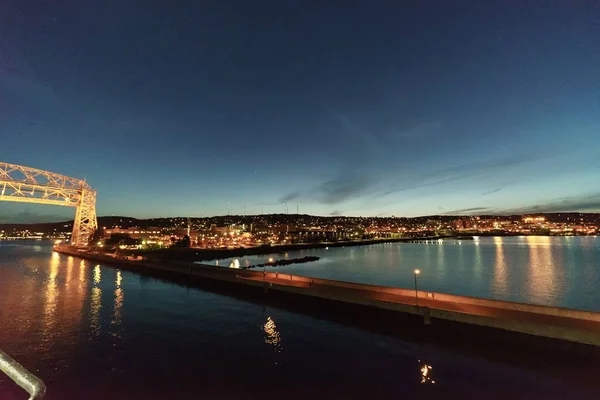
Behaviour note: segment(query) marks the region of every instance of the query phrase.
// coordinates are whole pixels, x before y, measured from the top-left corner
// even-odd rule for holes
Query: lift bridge
[[[32,203],[76,207],[71,240],[71,245],[75,247],[84,247],[88,246],[97,228],[96,205],[96,192],[90,187],[86,181],[46,171],[19,165],[0,162],[0,201],[6,201]]]

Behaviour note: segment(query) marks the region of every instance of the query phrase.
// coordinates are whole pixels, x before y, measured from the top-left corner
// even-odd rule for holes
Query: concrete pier
[[[161,262],[133,261],[114,257],[101,253],[83,251],[64,246],[57,246],[54,250],[60,253],[129,270],[176,280],[195,281],[212,284],[225,284],[237,290],[249,290],[294,298],[294,302],[308,302],[322,306],[342,305],[373,313],[384,312],[405,317],[431,330],[443,329],[446,333],[453,330],[459,332],[475,330],[484,336],[494,332],[493,336],[505,336],[526,341],[547,339],[583,347],[585,352],[598,354],[600,346],[600,313],[501,301],[420,291],[415,294],[415,290],[346,282],[271,272],[225,268],[207,265],[177,262]]]

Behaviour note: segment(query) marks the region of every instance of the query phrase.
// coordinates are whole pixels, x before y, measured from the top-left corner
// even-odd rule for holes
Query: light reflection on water
[[[502,296],[506,297],[508,292],[508,278],[507,274],[508,268],[504,256],[503,237],[494,237],[495,250],[496,254],[494,268],[494,276],[493,287],[491,288],[492,292],[496,291],[495,292]]]
[[[281,342],[281,335],[273,319],[269,316],[263,326],[263,329],[265,336],[264,340],[265,344],[269,345],[271,349],[272,364],[281,367],[282,365],[282,358],[280,354],[283,350]]]
[[[49,274],[48,275],[45,293],[44,322],[44,337],[51,331],[56,321],[54,314],[55,314],[57,307],[57,298],[58,294],[57,281],[56,283],[60,262],[60,258],[57,253],[53,253],[51,258]],[[73,258],[69,257],[67,261],[67,268],[72,267],[73,262]]]
[[[121,287],[122,281],[122,274],[120,270],[117,270],[116,280],[115,282],[116,288],[114,292],[114,312],[113,317],[111,323],[113,325],[120,326],[122,317],[122,313],[124,294],[123,288]]]
[[[482,255],[482,246],[480,246],[480,243],[478,239],[473,241],[474,246],[474,259],[475,273],[480,277],[482,273],[482,269],[484,268],[484,261]]]
[[[265,343],[271,345],[277,349],[280,347],[281,338],[274,321],[273,321],[271,317],[268,317],[267,320],[263,326],[263,329],[265,333]]]
[[[101,281],[101,270],[100,265],[96,265],[94,268],[94,284],[99,284]]]
[[[432,369],[434,368],[429,364],[420,360],[419,361],[420,383],[423,384],[434,384],[436,383],[434,379],[432,378],[433,374]]]
[[[429,291],[587,310],[600,311],[600,292],[597,288],[600,278],[600,237],[546,237],[524,236],[520,237],[479,237],[475,240],[446,240],[430,244],[404,243],[393,243],[364,246],[305,250],[289,252],[289,258],[298,258],[310,255],[321,257],[319,261],[273,268],[269,269],[293,274],[365,283],[409,288],[413,288],[412,271],[416,268],[420,268],[419,286]],[[259,264],[271,257],[277,259],[283,256],[276,254],[240,258],[241,263]],[[219,265],[229,265],[230,259],[219,260]]]
[[[529,292],[536,303],[542,303],[553,304],[555,299],[558,294],[555,280],[555,265],[553,260],[550,237],[527,237],[528,246],[530,258],[529,266],[530,270],[528,278]]]
[[[101,301],[102,291],[99,287],[93,287],[91,291],[91,305],[90,312],[91,316],[90,321],[91,330],[97,335],[101,334],[100,333],[100,322],[99,318],[100,314],[100,311],[102,307]]]
[[[80,295],[83,294],[84,289],[86,285],[85,286],[86,280],[85,281],[86,268],[86,264],[85,260],[81,260],[80,265],[79,271],[78,288],[78,292]]]
[[[549,394],[595,398],[590,388],[574,387],[552,377],[513,365],[507,366],[397,339],[274,308],[267,313],[264,306],[155,279],[51,253],[49,248],[34,255],[0,251],[0,347],[42,377],[48,386],[48,399],[77,398],[122,398],[124,393],[132,398],[161,399],[168,397],[196,399],[207,393],[218,393],[221,398],[255,398],[264,396],[266,384],[275,394],[289,398],[314,397],[314,393],[335,393],[334,397],[395,397],[400,393],[418,398],[441,386],[449,399],[469,392],[511,397],[506,388],[518,386],[525,392],[547,399]],[[419,248],[388,245],[395,264],[415,260],[413,253]],[[432,271],[445,266],[436,262],[437,253],[453,259],[453,247],[445,244],[430,248]],[[22,398],[22,390],[9,385],[0,376],[0,393],[7,398]],[[353,248],[355,261],[363,262],[378,256],[379,248],[370,248],[368,255],[359,248]],[[336,249],[330,248],[330,265],[336,269]],[[414,360],[421,360],[416,370]],[[304,385],[297,385],[300,376]],[[483,246],[481,257],[486,258]],[[492,274],[498,269],[492,265]]]
[[[91,331],[96,335],[100,335],[100,321],[99,319],[102,306],[101,300],[102,296],[102,290],[99,286],[101,283],[102,274],[100,265],[95,265],[93,272],[93,282],[94,286],[91,291],[90,321]]]

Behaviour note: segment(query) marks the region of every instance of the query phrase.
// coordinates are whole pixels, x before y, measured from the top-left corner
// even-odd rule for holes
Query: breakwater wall
[[[298,282],[308,282],[315,284],[326,285],[357,290],[365,290],[376,293],[383,293],[407,297],[415,297],[415,293],[419,299],[428,300],[435,300],[460,304],[495,308],[501,310],[508,310],[541,314],[552,316],[579,319],[600,322],[600,313],[555,307],[537,305],[480,298],[423,291],[416,291],[413,289],[407,289],[376,285],[358,283],[293,275],[276,272],[267,272],[267,277],[276,277],[284,280],[288,279]]]

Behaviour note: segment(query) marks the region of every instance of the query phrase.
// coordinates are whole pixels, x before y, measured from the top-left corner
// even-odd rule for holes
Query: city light
[[[101,224],[106,227],[101,230],[102,237],[94,241],[96,249],[109,252],[119,249],[125,250],[150,249],[173,246],[185,236],[189,236],[189,247],[203,249],[236,249],[263,246],[326,244],[323,250],[329,250],[331,242],[383,241],[390,240],[425,240],[429,243],[443,244],[453,237],[453,244],[464,245],[471,239],[475,245],[481,243],[480,235],[513,235],[523,237],[534,235],[543,236],[598,236],[598,218],[595,214],[573,213],[516,216],[452,217],[441,216],[406,218],[321,217],[317,216],[287,217],[284,221],[278,216],[239,216],[158,220],[134,220],[121,219]],[[52,239],[56,245],[70,241],[73,225],[69,223],[34,232],[26,228],[13,228],[0,233],[3,240],[33,239],[37,240]]]

